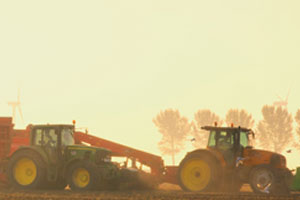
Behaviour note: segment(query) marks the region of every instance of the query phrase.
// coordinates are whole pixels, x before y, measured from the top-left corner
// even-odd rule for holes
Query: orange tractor
[[[190,191],[222,191],[235,192],[240,190],[241,186],[245,183],[249,184],[254,192],[259,193],[289,193],[289,185],[292,181],[292,175],[286,164],[286,160],[284,156],[276,153],[263,150],[254,149],[250,144],[250,140],[255,134],[249,129],[238,127],[220,127],[206,126],[201,128],[209,132],[209,137],[208,144],[206,149],[198,149],[188,153],[179,165],[178,176],[179,185],[185,190]]]

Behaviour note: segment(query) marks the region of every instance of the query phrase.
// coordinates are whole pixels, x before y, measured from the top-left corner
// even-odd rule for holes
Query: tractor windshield
[[[73,128],[70,128],[66,127],[64,128],[63,128],[61,133],[62,135],[62,145],[65,146],[74,145],[75,143],[73,135]]]
[[[218,131],[212,130],[210,133],[209,141],[208,143],[208,147],[215,147],[222,150],[227,150],[232,148],[234,143],[234,136],[231,132],[223,131]]]

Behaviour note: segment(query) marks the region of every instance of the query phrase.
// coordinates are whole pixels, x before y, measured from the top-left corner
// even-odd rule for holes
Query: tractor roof
[[[63,127],[68,127],[73,128],[74,126],[75,125],[65,124],[44,124],[40,125],[33,125],[32,128],[48,128]]]
[[[211,131],[213,130],[218,131],[222,131],[233,132],[238,131],[249,132],[252,130],[250,129],[249,129],[241,127],[224,127],[208,126],[204,126],[200,128],[202,129]]]

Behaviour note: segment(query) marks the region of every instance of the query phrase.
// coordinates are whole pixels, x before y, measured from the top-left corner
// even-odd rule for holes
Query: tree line
[[[293,132],[293,119],[297,123],[295,131],[300,139],[300,110],[299,108],[294,118],[285,107],[265,105],[261,110],[263,119],[256,123],[251,114],[250,114],[244,109],[229,109],[224,119],[223,119],[215,113],[208,109],[198,110],[194,115],[194,119],[190,121],[185,117],[180,115],[180,112],[176,109],[171,109],[161,110],[153,120],[153,122],[158,129],[159,133],[162,133],[162,138],[158,145],[159,149],[163,155],[171,155],[173,164],[175,163],[175,155],[184,149],[188,137],[192,137],[193,145],[196,148],[205,148],[207,143],[208,137],[207,132],[201,129],[202,126],[218,124],[219,127],[223,125],[228,126],[232,124],[236,127],[240,126],[254,130],[255,134],[255,146],[257,146],[264,149],[281,153],[287,148],[292,146],[300,149],[300,140],[294,137]]]

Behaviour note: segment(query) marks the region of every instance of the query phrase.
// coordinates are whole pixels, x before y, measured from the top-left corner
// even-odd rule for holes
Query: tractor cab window
[[[244,147],[245,147],[249,146],[248,135],[248,133],[246,132],[240,132],[240,145]]]
[[[42,143],[42,134],[43,130],[41,129],[36,129],[34,135],[34,142],[32,142],[36,145],[42,145],[43,141]]]
[[[56,147],[57,145],[57,139],[56,130],[52,128],[53,129],[49,128],[44,129],[40,128],[42,129],[36,129],[34,135],[34,144],[37,145],[41,146]]]
[[[65,146],[74,145],[75,143],[73,135],[73,129],[71,128],[63,128],[61,133],[62,135],[62,146]]]
[[[233,148],[234,140],[234,134],[230,133],[232,132],[220,131],[214,131],[214,130],[210,132],[210,135],[208,143],[208,147],[215,147],[221,150],[227,150]]]
[[[227,150],[232,148],[234,143],[234,135],[232,133],[224,131],[220,131],[217,137],[217,145],[220,150]]]
[[[210,134],[208,143],[208,147],[215,147],[216,145],[216,131],[211,131]]]

